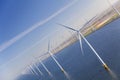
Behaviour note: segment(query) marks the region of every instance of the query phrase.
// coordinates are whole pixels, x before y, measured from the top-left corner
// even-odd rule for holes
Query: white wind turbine
[[[109,71],[110,69],[109,68],[99,55],[95,49],[93,47],[84,36],[80,31],[80,29],[78,30],[72,28],[68,26],[62,24],[58,24],[60,25],[67,29],[74,31],[76,31],[78,36],[79,36],[80,46],[82,43],[81,42],[81,38],[83,38],[83,39],[91,49],[95,54],[99,60],[102,64],[105,69],[105,70]],[[82,50],[83,50],[83,49],[82,48]]]

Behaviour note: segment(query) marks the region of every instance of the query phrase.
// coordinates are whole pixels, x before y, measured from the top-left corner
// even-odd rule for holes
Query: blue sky
[[[0,44],[2,44],[6,42],[12,38],[16,36],[30,27],[34,24],[38,22],[38,21],[42,21],[43,20],[55,12],[63,6],[67,4],[68,2],[68,0],[64,1],[65,0],[61,0],[60,2],[53,0],[49,2],[48,2],[45,0],[40,1],[38,0],[32,1],[34,0],[28,0],[24,1],[24,0],[19,1],[13,0],[9,1],[10,0],[6,1],[2,1],[4,2],[0,3],[4,6],[1,6],[0,21],[0,34],[3,34],[1,35],[0,36]],[[45,31],[43,30],[47,29],[45,27],[41,27],[40,30],[40,35],[44,34]],[[46,7],[47,6],[49,7]],[[8,56],[8,53],[7,54]],[[10,54],[11,56],[11,53]]]
[[[78,25],[81,25],[85,23],[85,21],[80,18],[84,17],[89,20],[89,19],[103,10],[107,7],[109,7],[106,0],[94,0],[86,2],[85,0],[76,0],[76,2],[65,9],[64,7],[72,3],[73,0],[28,0],[0,0],[0,47],[11,40],[12,39],[16,37],[23,32],[25,32],[34,25],[47,19],[52,15],[58,12],[59,12],[59,10],[63,9],[65,10],[62,11],[44,24],[35,29],[19,39],[9,46],[4,49],[4,50],[0,52],[0,66],[1,64],[0,71],[2,68],[0,75],[5,75],[3,74],[10,71],[15,68],[18,62],[22,64],[23,66],[18,67],[15,71],[13,71],[13,74],[8,74],[9,78],[12,76],[13,76],[14,72],[16,73],[16,72],[21,70],[27,64],[29,64],[32,59],[33,54],[35,56],[41,55],[39,54],[45,51],[47,45],[47,41],[49,38],[50,37],[46,37],[51,34],[54,35],[56,34],[56,36],[54,36],[55,41],[56,39],[56,43],[59,42],[60,42],[60,38],[58,38],[58,34],[59,35],[63,36],[61,32],[62,30],[67,36],[71,36],[70,35],[67,31],[55,24],[56,23],[62,23],[71,26],[78,26],[75,28],[79,28]],[[30,47],[38,42],[39,42],[39,45],[35,46],[34,48],[30,48]],[[27,52],[23,52],[26,50],[28,50]],[[7,69],[7,70],[4,69],[8,68]],[[15,57],[18,56],[17,58]],[[10,67],[7,66],[9,65]],[[96,6],[97,4],[97,8]],[[56,33],[57,30],[57,34]],[[22,61],[21,59],[22,57]],[[17,59],[17,63],[16,61]]]
[[[0,36],[3,38],[1,39],[0,40],[0,44],[1,44],[6,41],[10,39],[18,34],[28,28],[33,24],[46,18],[52,14],[63,6],[68,3],[68,0],[62,0],[60,1],[52,0],[49,2],[48,2],[45,0],[40,1],[38,0],[32,1],[34,0],[24,0],[26,1],[22,0],[17,1],[15,0],[3,0],[1,3],[0,11],[1,13],[0,12],[1,17],[0,19],[1,27],[2,31],[1,29],[0,34],[4,34],[4,36]],[[50,7],[45,7],[48,6]],[[56,4],[53,4],[54,3]]]

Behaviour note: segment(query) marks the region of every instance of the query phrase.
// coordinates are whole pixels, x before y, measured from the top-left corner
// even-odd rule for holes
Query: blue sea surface
[[[70,46],[61,51],[55,55],[57,59],[64,69],[69,75],[71,80],[114,80],[110,74],[104,69],[101,63],[93,52],[86,43],[82,40],[83,43],[84,55],[82,55],[80,48],[79,42],[78,41],[73,44]],[[118,80],[120,80],[120,60],[120,19],[119,19],[112,22],[99,30],[86,37],[87,39],[92,45],[99,54],[104,61],[109,67],[116,75],[118,78]],[[37,73],[38,72],[39,76],[35,75],[34,75],[31,73],[23,75],[22,75],[16,80],[68,80],[64,74],[57,65],[51,57],[48,58],[48,59],[43,62],[46,66],[53,76],[54,77],[50,77],[43,67],[40,65],[39,64],[39,68],[43,73],[45,75],[41,76],[39,73],[37,70],[38,69],[35,69]]]

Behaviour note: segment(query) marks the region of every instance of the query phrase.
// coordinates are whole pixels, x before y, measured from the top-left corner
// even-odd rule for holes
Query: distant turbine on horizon
[[[50,40],[48,43],[48,53],[58,66],[60,69],[64,74],[68,80],[72,80],[71,79],[69,75],[64,69],[61,65],[57,60],[53,54],[50,50]]]
[[[120,17],[120,12],[118,10],[115,6],[111,4],[110,0],[107,0],[109,5],[119,14]]]
[[[40,59],[38,59],[40,63],[46,71],[51,78],[53,78],[53,75],[52,74],[45,65]]]
[[[34,69],[30,63],[29,67],[31,72],[35,75],[39,76],[39,75]]]
[[[34,64],[33,64],[40,74],[43,76],[43,74],[41,70],[40,70],[36,64],[35,62]]]

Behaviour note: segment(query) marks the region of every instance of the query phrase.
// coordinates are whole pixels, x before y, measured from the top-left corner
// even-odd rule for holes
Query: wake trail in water
[[[64,73],[66,77],[68,80],[72,80],[70,75],[65,71],[64,72]]]
[[[52,53],[50,51],[49,53],[50,55],[58,66],[64,74],[68,80],[71,80],[71,77],[70,76],[64,69],[56,59]]]
[[[119,80],[116,74],[110,69],[108,70],[110,71],[108,71],[110,75],[112,78],[112,80]]]
[[[92,46],[82,34],[81,32],[80,34],[85,41],[95,54],[103,65],[103,66],[109,73],[113,79],[114,80],[118,80],[118,78],[116,74],[108,67],[99,55],[96,51]]]

